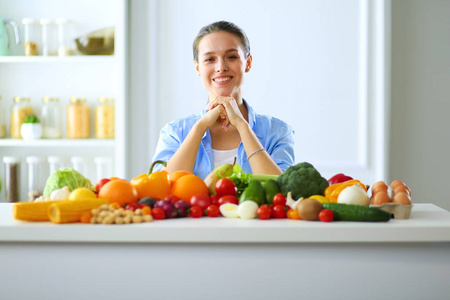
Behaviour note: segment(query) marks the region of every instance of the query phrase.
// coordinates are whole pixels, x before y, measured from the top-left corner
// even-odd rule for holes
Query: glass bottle
[[[41,109],[41,122],[43,130],[43,138],[57,139],[62,137],[61,122],[61,113],[59,105],[59,99],[51,97],[43,97],[43,105]]]
[[[64,157],[54,156],[50,156],[47,158],[49,165],[49,171],[50,175],[54,173],[57,170],[66,166],[67,159]]]
[[[20,198],[19,197],[19,190],[20,168],[21,158],[12,156],[3,156],[3,161],[5,168],[5,182],[6,202],[18,202]]]
[[[96,138],[103,139],[113,139],[115,136],[115,115],[114,98],[108,98],[102,97],[98,99],[98,104],[95,110],[95,134]]]
[[[85,104],[86,100],[85,98],[80,98],[72,97],[69,104],[66,109],[66,122],[67,120],[66,129],[66,134],[67,138],[72,139],[82,139],[90,137],[90,111],[89,107]]]
[[[75,157],[71,157],[71,161],[73,169],[74,169],[83,175],[83,176],[88,177],[89,165],[88,159],[86,157],[78,156],[73,156]]]
[[[104,178],[109,178],[115,175],[113,173],[114,167],[113,158],[111,157],[95,157],[94,160],[96,167],[96,182],[97,182]]]
[[[44,180],[45,176],[43,170],[45,159],[44,157],[32,156],[27,156],[26,161],[28,165],[28,200],[33,201],[38,197],[42,196],[45,184]]]
[[[64,56],[75,55],[75,23],[70,20],[62,18],[55,19],[58,26],[58,56]]]
[[[24,51],[26,56],[36,56],[40,54],[41,42],[41,30],[40,23],[37,19],[27,18],[23,18],[22,22],[24,30]]]
[[[24,122],[27,115],[33,115],[33,109],[30,104],[30,98],[19,97],[15,97],[11,115],[10,120],[10,134],[11,138],[15,138],[18,139],[22,138],[21,133],[21,127]]]
[[[41,18],[40,23],[42,27],[42,55],[45,56],[53,56],[58,55],[58,43],[57,26],[55,21],[53,20],[46,19],[42,19]]]
[[[5,138],[6,136],[7,129],[6,128],[6,116],[4,108],[1,102],[1,95],[0,97],[0,138]]]

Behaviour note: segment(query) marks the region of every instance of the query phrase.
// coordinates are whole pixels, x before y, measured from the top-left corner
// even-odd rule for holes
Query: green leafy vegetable
[[[39,123],[39,120],[36,115],[27,115],[24,121],[24,123]]]
[[[71,168],[60,168],[53,173],[47,180],[44,191],[43,195],[45,196],[49,195],[53,191],[67,186],[71,192],[72,191],[77,188],[82,187],[86,187],[92,189],[93,187],[91,181],[83,176],[82,174],[75,170]]]

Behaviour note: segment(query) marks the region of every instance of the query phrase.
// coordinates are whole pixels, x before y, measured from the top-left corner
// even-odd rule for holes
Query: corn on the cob
[[[25,202],[15,203],[13,206],[13,218],[17,220],[28,221],[38,222],[39,221],[49,221],[48,210],[49,206],[54,203],[58,202],[60,201],[44,201],[42,202]]]
[[[80,222],[81,217],[84,213],[89,212],[93,209],[105,204],[111,203],[105,199],[97,198],[99,199],[89,199],[71,200],[61,201],[54,203],[48,207],[48,215],[51,222],[56,223],[65,223]]]

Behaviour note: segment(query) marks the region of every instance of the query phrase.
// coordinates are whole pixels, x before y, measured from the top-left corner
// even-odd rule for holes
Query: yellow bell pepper
[[[153,172],[153,168],[158,162],[166,166],[166,162],[160,161],[155,161],[152,165],[150,169],[148,174],[142,174],[132,179],[130,182],[138,192],[138,198],[141,199],[145,197],[150,197],[158,199],[164,199],[169,196],[170,190],[170,183],[168,179],[168,172],[164,170]]]
[[[326,188],[324,192],[325,197],[331,202],[336,204],[337,200],[337,199],[341,191],[345,189],[345,188],[353,185],[357,185],[361,187],[366,191],[367,191],[367,189],[365,185],[358,180],[354,179],[353,180],[349,180],[344,182],[331,185]]]

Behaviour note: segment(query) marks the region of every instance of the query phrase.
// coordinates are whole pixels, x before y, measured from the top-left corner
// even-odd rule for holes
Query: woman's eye
[[[236,55],[233,55],[229,56],[229,59],[235,59],[238,57]]]
[[[207,58],[203,61],[206,62],[210,62],[214,60],[211,58]]]

